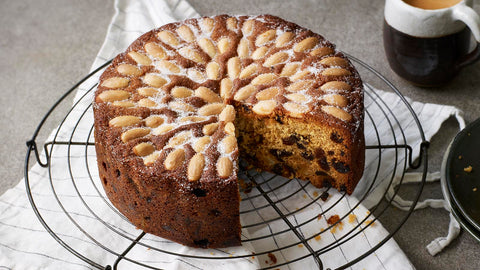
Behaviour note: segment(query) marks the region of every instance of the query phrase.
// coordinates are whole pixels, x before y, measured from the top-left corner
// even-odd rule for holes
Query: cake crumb
[[[211,255],[214,255],[214,252],[210,252]]]
[[[317,191],[314,191],[312,195],[315,197],[318,197],[319,195]]]
[[[305,194],[303,194],[303,198],[306,199],[307,197],[307,195]]]
[[[333,233],[335,233],[338,227],[339,230],[343,230],[343,224],[340,220],[339,216],[337,215],[333,215],[327,220],[327,224],[331,225],[336,224],[329,230]]]
[[[371,226],[375,226],[375,221],[371,220],[367,220],[363,223],[368,226],[370,225]]]
[[[323,199],[321,200],[325,202],[328,198],[329,197],[329,193],[325,191],[326,192],[323,192],[320,196],[320,198]]]
[[[460,160],[463,158],[462,155],[459,155],[458,158]]]
[[[351,224],[355,222],[356,218],[356,215],[352,213],[350,214],[349,214],[348,218],[348,222]]]
[[[317,220],[320,220],[322,218],[322,214],[319,214],[317,218]]]
[[[464,171],[468,173],[472,172],[473,169],[472,166],[467,166],[469,167],[464,168]]]
[[[321,239],[321,235],[318,235],[313,238],[317,241],[320,241]]]
[[[475,187],[472,189],[474,193],[475,192],[477,191],[477,187]]]
[[[270,261],[270,262],[267,260],[264,262],[270,265],[273,265],[277,263],[277,259],[275,255],[271,253],[268,253],[267,255]]]
[[[299,249],[300,248],[304,247],[303,244],[298,244]]]

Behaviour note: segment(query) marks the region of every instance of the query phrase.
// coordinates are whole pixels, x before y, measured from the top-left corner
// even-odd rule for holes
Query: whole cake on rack
[[[188,20],[163,26],[141,36],[123,53],[119,54],[101,76],[94,102],[95,142],[100,177],[110,202],[136,226],[145,231],[189,246],[210,248],[240,245],[239,196],[237,172],[240,157],[259,168],[290,178],[295,177],[309,181],[317,187],[332,186],[351,195],[363,172],[365,148],[363,129],[363,91],[361,79],[350,61],[327,40],[309,30],[271,15],[253,16],[232,16],[223,15]]]

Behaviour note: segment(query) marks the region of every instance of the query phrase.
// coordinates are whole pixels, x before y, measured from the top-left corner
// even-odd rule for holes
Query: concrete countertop
[[[33,1],[2,1],[0,12],[0,77],[2,91],[0,102],[0,111],[3,116],[0,120],[1,134],[1,165],[0,194],[20,181],[23,176],[24,162],[26,150],[25,142],[29,140],[43,116],[59,97],[76,82],[86,75],[104,39],[108,25],[114,12],[112,0],[67,1],[57,0]],[[480,62],[465,68],[453,82],[441,88],[423,89],[412,86],[395,75],[389,67],[383,51],[382,30],[384,0],[363,1],[333,0],[262,1],[254,0],[235,1],[189,0],[194,7],[201,15],[228,14],[255,14],[270,13],[295,22],[323,35],[336,44],[338,48],[366,62],[386,77],[405,95],[422,102],[445,104],[456,106],[464,111],[466,121],[470,122],[480,116]],[[441,209],[424,209],[414,212],[407,222],[394,237],[417,269],[480,269],[480,244],[465,232],[438,256],[432,258],[424,247],[436,237],[446,236],[449,219],[447,212]],[[429,171],[439,171],[445,149],[458,130],[456,122],[450,118],[442,127],[440,131],[431,141],[429,152]],[[436,183],[425,186],[422,198],[442,198],[440,185]],[[381,217],[380,221],[388,229],[398,222],[394,213]],[[55,126],[51,124],[44,130],[50,130]],[[61,119],[62,114],[52,116]],[[480,6],[475,6],[476,11],[480,11]]]

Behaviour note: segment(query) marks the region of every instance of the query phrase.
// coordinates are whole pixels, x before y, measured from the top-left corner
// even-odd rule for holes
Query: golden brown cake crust
[[[261,150],[267,152],[265,160],[260,160],[261,168],[289,177],[294,176],[309,180],[318,188],[328,183],[351,194],[362,174],[364,158],[363,115],[363,88],[359,75],[348,59],[323,37],[295,24],[270,15],[252,17],[220,15],[164,25],[141,36],[123,53],[119,54],[101,76],[94,103],[95,135],[98,166],[103,185],[110,200],[134,225],[145,231],[189,246],[202,247],[224,247],[240,244],[239,197],[236,173],[240,147],[242,156],[251,161],[259,162]],[[280,141],[292,153],[286,157],[271,147],[265,150],[255,146],[255,141],[242,141],[255,125],[283,131],[298,127],[287,137],[267,136],[266,141],[276,145]],[[297,156],[304,158],[296,168],[292,163]]]

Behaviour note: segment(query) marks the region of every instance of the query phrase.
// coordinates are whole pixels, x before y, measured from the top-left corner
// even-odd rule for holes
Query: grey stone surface
[[[34,1],[21,0],[17,1],[0,0],[0,78],[2,91],[0,97],[1,129],[0,184],[0,194],[17,183],[22,178],[26,148],[25,143],[31,136],[43,116],[58,98],[77,81],[86,75],[104,39],[108,24],[113,14],[113,1],[90,0],[86,1],[68,1],[56,0]],[[324,35],[328,39],[337,44],[338,48],[353,55],[371,65],[397,86],[403,94],[419,101],[454,105],[462,109],[468,122],[480,117],[480,62],[465,68],[453,82],[441,88],[422,89],[410,85],[395,75],[389,67],[384,54],[382,42],[382,28],[384,0],[365,1],[331,0],[266,1],[252,0],[235,1],[191,0],[192,4],[202,15],[227,14],[255,14],[270,13],[298,23]],[[480,269],[480,245],[471,236],[464,232],[443,252],[435,257],[429,255],[424,247],[432,240],[447,233],[448,214],[442,209],[425,209],[414,212],[407,222],[395,236],[397,242],[418,269]],[[455,121],[449,120],[442,127],[440,132],[432,139],[429,154],[429,171],[437,171],[448,143],[459,130]],[[397,210],[391,210],[381,217],[382,224],[388,229],[394,228],[402,214]],[[422,198],[440,198],[442,195],[438,184],[430,184],[425,187]],[[55,125],[53,121],[48,123],[44,130],[51,130]],[[53,119],[61,119],[63,113],[58,113]],[[68,107],[69,102],[64,102],[64,110]]]

